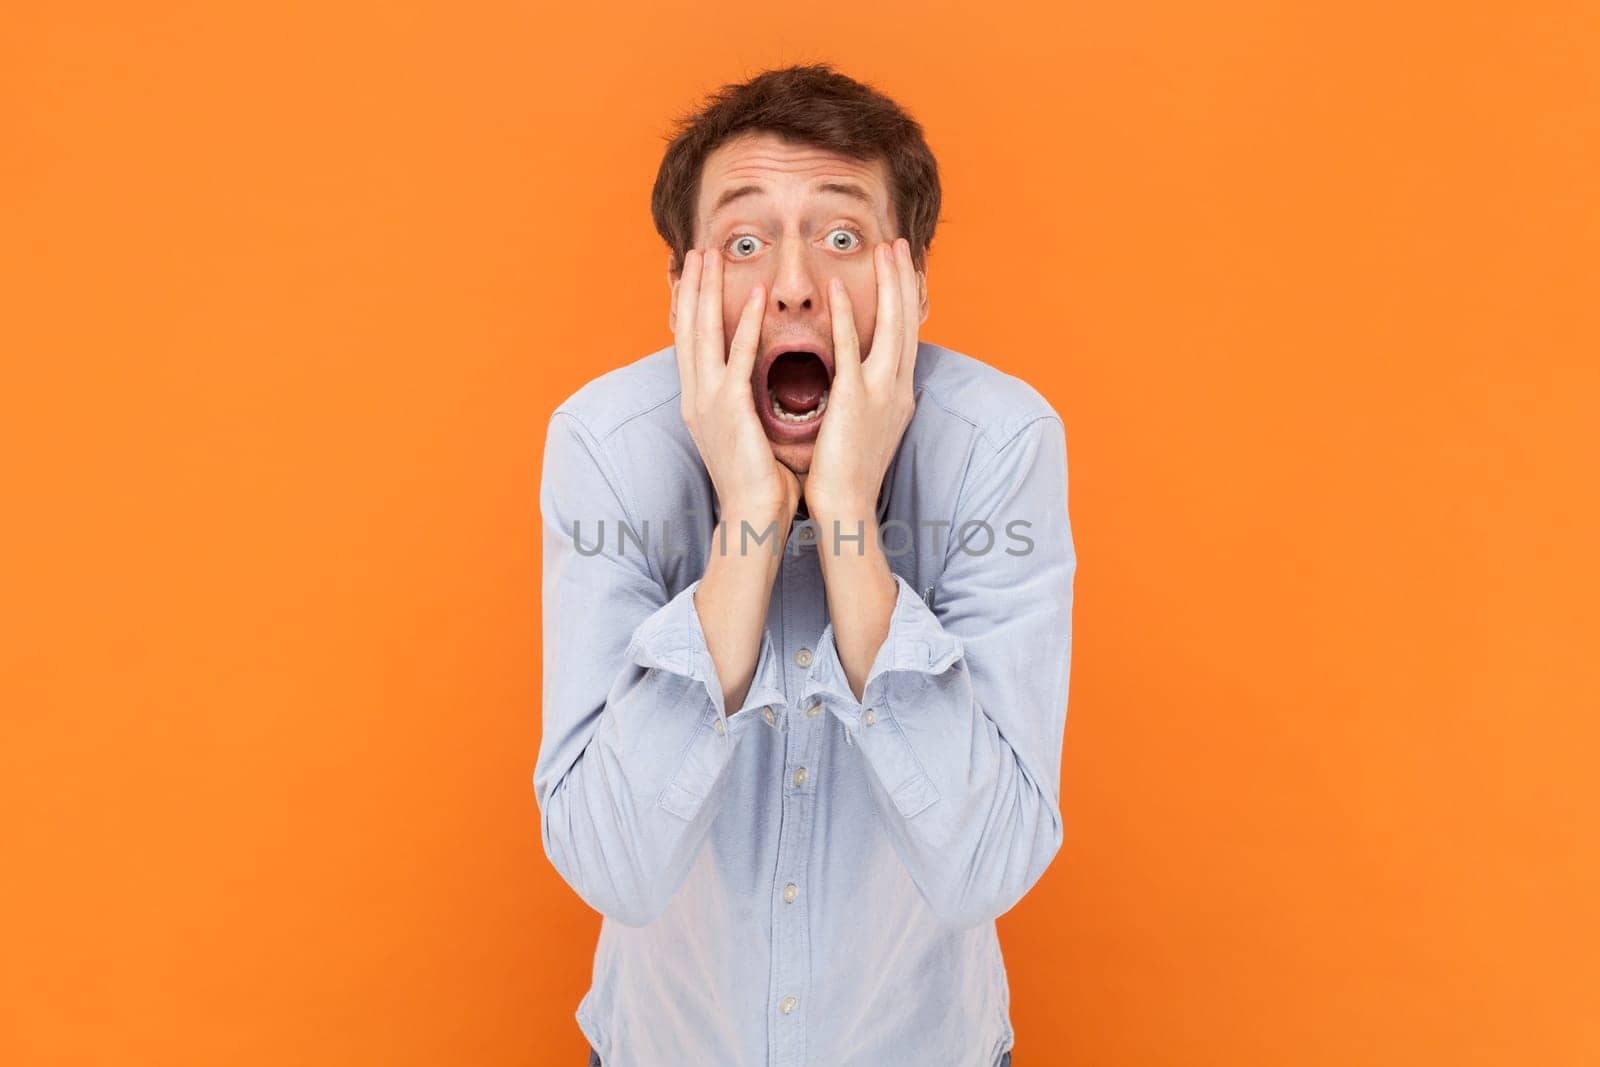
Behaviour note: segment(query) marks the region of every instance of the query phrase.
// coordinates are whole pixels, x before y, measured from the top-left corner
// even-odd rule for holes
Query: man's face
[[[725,143],[708,156],[703,166],[696,212],[694,247],[719,250],[723,256],[724,342],[730,344],[751,288],[761,282],[767,294],[751,385],[757,411],[776,458],[802,478],[809,470],[814,441],[826,409],[816,415],[834,373],[834,345],[828,296],[830,279],[840,278],[849,296],[862,359],[869,357],[878,304],[873,248],[896,239],[885,167],[881,161],[861,162],[818,148],[793,144],[768,133],[756,133]],[[919,276],[922,321],[928,315],[925,279]],[[668,313],[672,329],[676,331],[675,300]],[[679,275],[668,273],[674,297]]]

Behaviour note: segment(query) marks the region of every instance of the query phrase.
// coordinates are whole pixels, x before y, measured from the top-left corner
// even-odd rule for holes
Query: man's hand
[[[765,306],[766,288],[755,285],[744,307],[729,351],[724,345],[721,253],[715,249],[687,252],[675,304],[675,348],[681,384],[681,414],[708,470],[723,514],[745,517],[771,516],[783,524],[795,512],[801,493],[798,477],[776,459],[755,408],[751,379]]]
[[[713,551],[693,597],[728,715],[740,712],[758,665],[770,597],[800,493],[799,478],[776,459],[755,408],[751,380],[765,304],[765,288],[757,284],[743,307],[730,351],[724,347],[721,253],[715,249],[688,251],[675,296],[673,322],[684,421],[712,479],[720,511],[721,545],[734,541],[737,551]],[[775,522],[777,535],[771,552],[745,552],[744,527],[748,521],[759,537]]]
[[[881,484],[915,409],[913,374],[917,354],[920,307],[916,275],[907,239],[899,238],[891,245],[881,245],[873,250],[879,298],[871,352],[862,360],[851,307],[844,285],[834,279],[829,300],[832,317],[835,371],[804,489],[809,512],[813,517],[873,515]]]
[[[841,283],[834,281],[830,297],[834,342],[835,373],[804,489],[810,515],[822,529],[819,554],[838,656],[856,700],[862,700],[868,671],[889,630],[898,587],[877,539],[876,505],[883,478],[916,409],[912,379],[917,352],[920,305],[917,281],[907,241],[901,239],[874,249],[878,304],[871,352],[863,361],[848,295]],[[844,538],[854,539],[855,551],[848,549]]]

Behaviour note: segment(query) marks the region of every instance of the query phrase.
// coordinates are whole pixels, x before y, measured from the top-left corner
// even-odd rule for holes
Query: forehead
[[[791,142],[769,133],[757,133],[730,140],[708,155],[703,165],[696,212],[697,221],[702,227],[711,222],[721,200],[742,188],[757,187],[768,196],[803,203],[810,194],[848,201],[854,199],[838,193],[820,191],[824,185],[846,185],[862,189],[869,202],[854,201],[858,207],[883,223],[887,219],[889,198],[886,169],[882,159],[858,160],[818,147]],[[752,194],[735,202],[749,205],[763,198]]]

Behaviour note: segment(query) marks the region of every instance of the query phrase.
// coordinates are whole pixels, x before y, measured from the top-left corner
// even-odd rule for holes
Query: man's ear
[[[667,281],[669,288],[669,332],[676,334],[676,307],[678,287],[682,275],[673,271],[673,254],[669,253],[667,272]]]
[[[926,275],[926,270],[917,273],[920,311],[919,325],[926,322],[929,311],[929,304]]]

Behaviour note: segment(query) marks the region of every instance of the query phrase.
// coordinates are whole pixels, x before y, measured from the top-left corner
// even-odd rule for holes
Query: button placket
[[[816,794],[823,735],[826,725],[818,720],[822,710],[821,698],[814,698],[805,708],[804,715],[796,714],[794,720],[796,726],[793,732],[801,742],[794,746],[790,760],[786,765],[787,784],[786,791],[806,795]]]
[[[801,787],[808,777],[803,760],[808,759],[812,728],[785,730],[781,766],[789,769],[789,779],[781,790],[778,857],[775,885],[783,885],[774,897],[772,970],[769,979],[779,1018],[791,1017],[772,1030],[774,1062],[798,1062],[805,1034],[797,1012],[808,977],[805,969],[809,954],[806,905],[798,897],[809,850],[813,810]]]
[[[798,1010],[808,988],[810,955],[807,899],[800,892],[806,881],[815,810],[810,798],[815,789],[819,739],[821,735],[820,700],[782,705],[777,709],[784,742],[776,750],[773,771],[783,776],[777,784],[779,795],[778,854],[771,897],[773,950],[769,978],[769,1000],[778,1017],[770,1031],[769,1062],[787,1064],[802,1063],[805,1041],[804,1015]],[[816,554],[800,552],[785,561],[776,595],[783,599],[775,631],[790,654],[785,689],[790,695],[800,691],[815,657],[813,642],[822,629],[824,613]],[[805,544],[803,525],[798,540]]]

